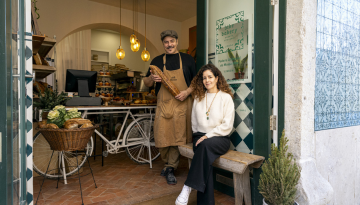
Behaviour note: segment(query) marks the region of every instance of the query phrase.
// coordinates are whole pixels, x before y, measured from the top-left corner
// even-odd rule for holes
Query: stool
[[[76,155],[76,159],[78,170],[77,169],[78,173],[79,183],[81,192],[82,204],[83,205],[84,205],[83,200],[81,184],[80,175],[80,169],[78,161],[78,150],[75,151]],[[48,171],[52,171],[53,170],[48,170],[54,153],[54,149],[51,156],[49,163],[47,167],[43,181],[40,188],[39,194],[36,201],[35,205],[36,205],[42,189],[42,187],[44,183],[46,177],[46,173],[48,173]],[[96,189],[97,187],[95,180],[90,163],[88,159],[89,156],[86,155],[87,161],[89,165],[90,170],[92,175],[95,186]],[[60,180],[60,175],[58,175],[57,186],[56,188],[58,188],[59,178]],[[56,168],[60,170],[62,168]],[[75,167],[73,166],[68,166],[71,167]],[[66,150],[65,150],[63,151],[68,151]]]

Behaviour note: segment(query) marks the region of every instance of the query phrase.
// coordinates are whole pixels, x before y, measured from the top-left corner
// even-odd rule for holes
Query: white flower
[[[78,112],[78,109],[76,108],[72,108],[67,111],[69,112]]]
[[[58,118],[60,114],[59,111],[55,110],[51,111],[48,113],[48,119],[52,120]]]
[[[61,105],[58,105],[54,107],[53,110],[65,109],[65,106]]]

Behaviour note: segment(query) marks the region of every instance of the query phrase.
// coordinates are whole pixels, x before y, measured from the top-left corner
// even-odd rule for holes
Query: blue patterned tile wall
[[[360,89],[360,72],[359,68],[360,64],[360,0],[318,0],[317,17],[316,59],[315,107],[315,131],[351,126],[360,125],[360,105],[359,101]]]

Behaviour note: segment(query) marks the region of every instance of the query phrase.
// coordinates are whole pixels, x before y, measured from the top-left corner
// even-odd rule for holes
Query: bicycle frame
[[[121,136],[123,132],[125,127],[125,123],[124,123],[122,125],[119,133],[114,144],[112,142],[105,138],[103,134],[96,130],[95,131],[106,143],[110,148],[106,152],[120,153],[117,151],[121,148],[143,144],[149,147],[149,154],[150,158],[148,160],[141,158],[143,160],[149,163],[152,169],[151,155],[150,150],[150,146],[155,144],[150,142],[151,128],[147,132],[142,128],[138,122],[138,120],[146,118],[150,118],[150,126],[156,114],[152,114],[151,108],[156,108],[156,106],[152,106],[130,107],[110,107],[103,108],[105,107],[91,108],[78,108],[78,110],[84,110],[83,115],[82,113],[82,118],[86,118],[88,115],[101,114],[126,114],[124,121],[126,122],[129,117],[130,116],[138,126],[137,127],[142,136],[142,138],[127,139],[128,144],[125,144],[126,135],[121,140]],[[132,114],[131,109],[150,109],[150,113],[140,114]],[[99,110],[97,111],[90,111],[92,110]],[[116,109],[121,109],[117,111]]]

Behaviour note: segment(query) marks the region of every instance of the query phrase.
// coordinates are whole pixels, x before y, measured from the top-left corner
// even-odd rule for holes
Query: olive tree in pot
[[[300,176],[300,169],[295,160],[292,154],[288,152],[288,146],[287,144],[289,140],[285,137],[285,131],[283,131],[280,141],[280,146],[276,148],[275,144],[272,144],[271,149],[271,154],[269,158],[262,167],[262,172],[260,176],[259,191],[264,198],[263,203],[265,205],[296,205],[299,203],[295,202],[297,188],[296,187],[298,183]]]

